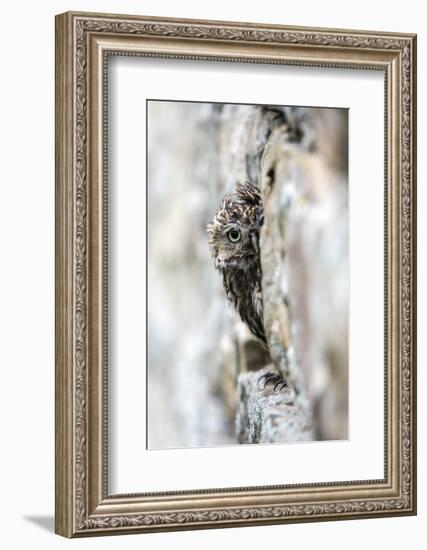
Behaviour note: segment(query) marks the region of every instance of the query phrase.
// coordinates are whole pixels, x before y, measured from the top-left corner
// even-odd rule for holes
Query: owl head
[[[258,187],[248,181],[237,185],[235,193],[226,195],[223,199],[220,208],[207,228],[209,239],[209,246],[217,268],[221,270],[228,268],[234,268],[247,269],[259,261],[259,234],[263,221],[263,210],[261,197]]]

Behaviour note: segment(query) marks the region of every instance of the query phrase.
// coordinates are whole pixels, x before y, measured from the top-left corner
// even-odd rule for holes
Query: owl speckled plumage
[[[258,187],[248,181],[237,185],[235,193],[227,195],[223,198],[221,205],[212,222],[208,226],[209,245],[216,267],[222,275],[224,288],[228,299],[235,307],[241,318],[253,334],[262,341],[265,347],[267,347],[263,321],[263,307],[261,282],[262,278],[259,243],[260,230],[263,223],[263,210],[262,199]]]

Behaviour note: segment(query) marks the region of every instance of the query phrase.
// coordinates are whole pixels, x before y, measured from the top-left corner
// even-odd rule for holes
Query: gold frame
[[[312,521],[416,514],[416,159],[416,35],[409,34],[305,28],[229,22],[186,20],[84,13],[67,13],[56,16],[56,511],[56,532],[65,537]],[[292,64],[306,66],[361,68],[385,71],[385,235],[385,329],[385,478],[378,480],[271,487],[207,490],[111,496],[107,492],[106,413],[106,315],[104,265],[106,260],[104,211],[106,136],[106,58],[111,54],[259,63]]]

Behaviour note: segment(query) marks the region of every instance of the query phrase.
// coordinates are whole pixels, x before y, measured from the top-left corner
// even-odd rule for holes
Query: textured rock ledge
[[[238,376],[238,386],[239,408],[236,418],[236,432],[240,443],[264,443],[287,442],[308,441],[313,439],[313,433],[310,408],[305,393],[296,393],[292,387],[275,393],[271,384],[265,387],[259,377],[272,371],[272,365],[259,371],[243,373]]]

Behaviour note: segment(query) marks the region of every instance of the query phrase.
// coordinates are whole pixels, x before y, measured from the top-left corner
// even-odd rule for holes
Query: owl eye
[[[234,243],[239,241],[241,237],[241,233],[238,229],[232,228],[234,229],[229,230],[227,234],[227,236],[230,242]]]

